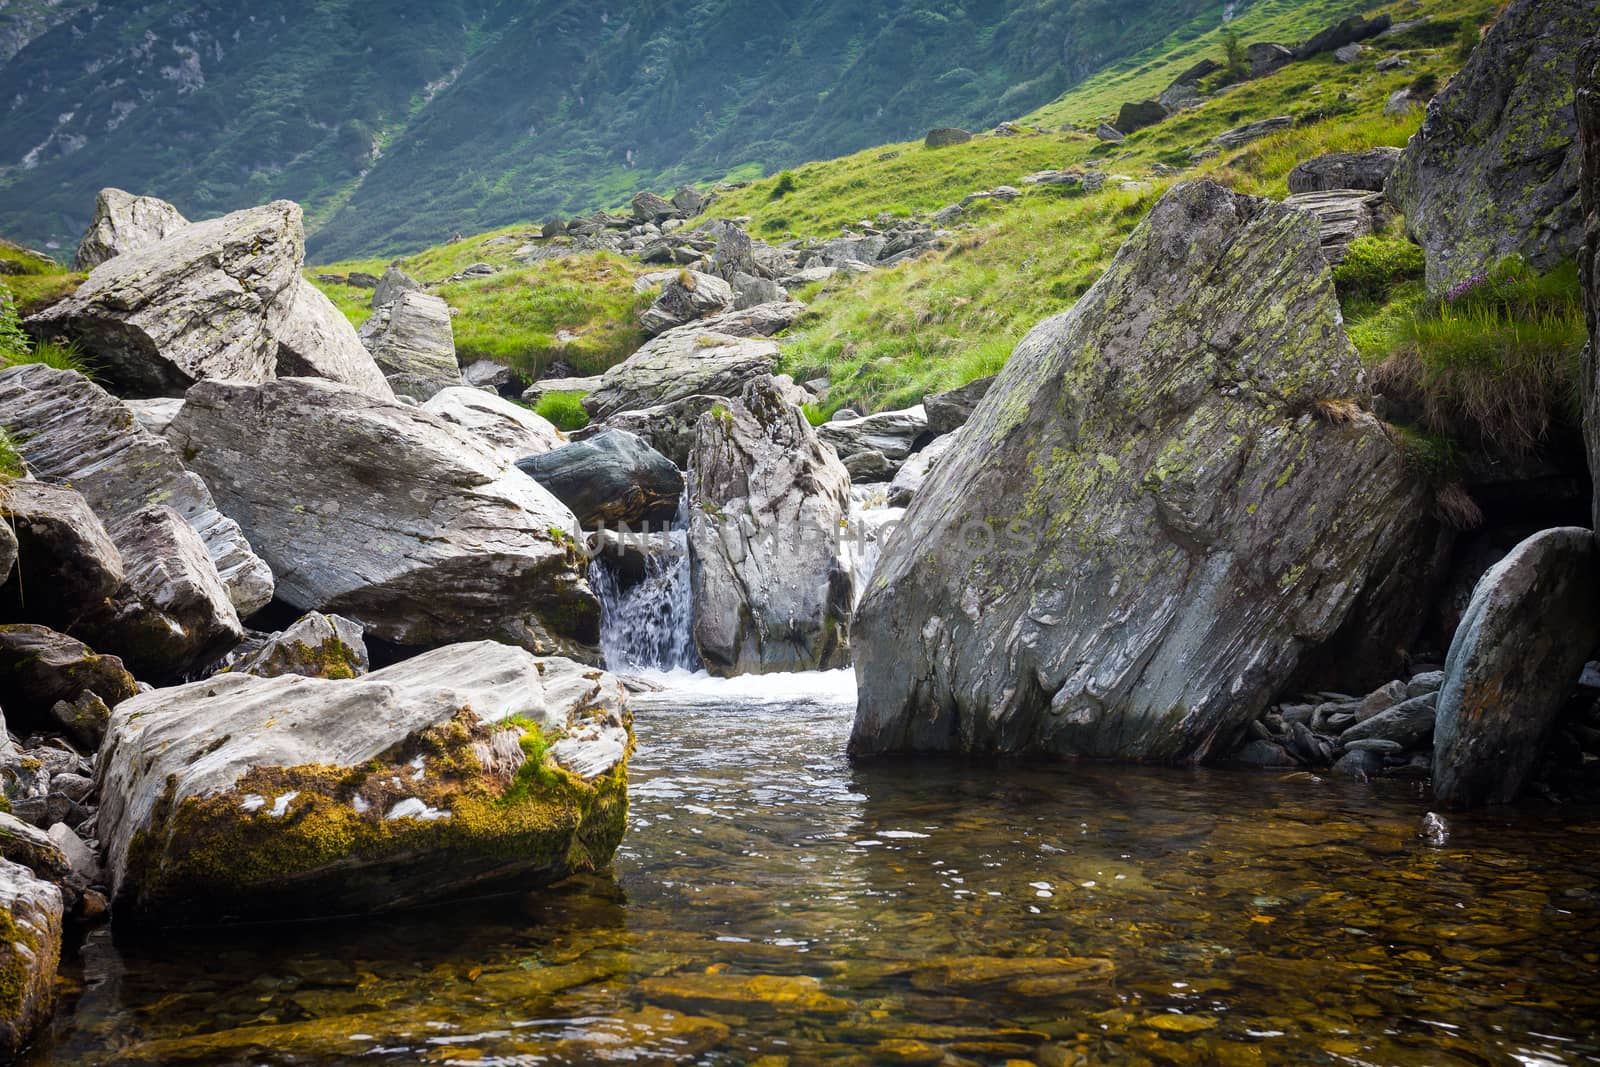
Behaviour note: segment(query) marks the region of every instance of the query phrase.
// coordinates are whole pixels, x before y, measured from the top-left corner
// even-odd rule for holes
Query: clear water
[[[97,934],[78,966],[53,1039],[30,1064],[702,1063],[1557,1064],[1600,1060],[1600,812],[1540,806],[1450,819],[1450,838],[1435,848],[1416,835],[1427,805],[1415,785],[1368,786],[1308,776],[1101,766],[1001,767],[930,761],[853,766],[842,757],[854,697],[848,674],[716,681],[675,671],[638,704],[631,829],[609,876],[575,880],[536,897],[301,927],[191,934],[120,946]]]

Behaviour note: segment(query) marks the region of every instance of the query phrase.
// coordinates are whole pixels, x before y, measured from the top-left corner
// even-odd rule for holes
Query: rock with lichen
[[[621,839],[626,815],[626,760],[632,744],[630,715],[621,682],[603,671],[490,641],[444,647],[354,680],[224,673],[202,682],[144,693],[118,706],[98,762],[102,802],[98,827],[117,913],[183,922],[342,914],[399,908],[499,888],[530,889],[574,873],[603,868]]]
[[[55,982],[62,944],[63,897],[59,889],[18,864],[0,858],[0,1055],[10,1061],[50,1019],[55,1003]]]
[[[229,665],[231,671],[263,677],[276,677],[289,674],[324,679],[352,679],[367,673],[370,663],[361,625],[342,616],[310,612],[284,631],[272,635],[260,646]]]
[[[1591,470],[1600,470],[1600,370],[1600,36],[1596,36],[1580,49],[1577,62],[1576,111],[1582,152],[1580,169],[1582,206],[1584,214],[1584,236],[1579,258],[1589,336],[1583,367],[1584,426]],[[1594,516],[1600,523],[1600,492],[1595,495]]]
[[[15,723],[40,725],[58,701],[75,701],[85,691],[98,695],[108,706],[135,695],[135,680],[118,657],[98,654],[82,642],[43,626],[31,624],[0,625],[0,692],[4,692],[6,711]]]
[[[101,190],[96,199],[94,216],[77,249],[73,264],[74,270],[87,271],[122,253],[136,251],[158,243],[190,222],[171,204],[159,198],[135,195],[120,189],[109,187]]]
[[[1309,650],[1337,635],[1372,576],[1381,575],[1421,512],[1421,498],[1397,449],[1372,414],[1358,356],[1341,329],[1339,307],[1314,221],[1299,211],[1192,181],[1168,191],[1122,248],[1103,278],[1068,312],[1041,323],[1022,341],[951,449],[933,470],[887,546],[856,614],[853,631],[860,696],[851,747],[856,754],[934,750],[1194,761],[1229,752]]]
[[[666,284],[653,304],[640,315],[640,323],[647,333],[655,335],[700,319],[722,314],[732,309],[736,300],[730,284],[717,276],[686,269]]]
[[[765,338],[734,337],[690,326],[671,330],[651,340],[625,360],[606,371],[597,385],[581,402],[592,420],[602,421],[617,413],[659,406],[699,395],[734,397],[751,381],[773,373],[779,350],[777,343]]]

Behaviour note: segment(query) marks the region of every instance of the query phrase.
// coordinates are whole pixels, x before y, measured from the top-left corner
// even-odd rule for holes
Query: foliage
[[[46,340],[42,340],[25,349],[5,352],[0,361],[6,366],[15,366],[27,364],[40,364],[59,370],[67,370],[93,377],[92,362],[84,357],[75,343]]]
[[[589,423],[589,417],[581,402],[587,393],[575,391],[555,391],[542,395],[534,408],[535,413],[548,420],[559,429],[565,432],[571,432],[584,428]]]
[[[781,199],[796,190],[797,182],[793,171],[786,170],[779,175],[774,184],[769,199],[776,200]]]
[[[0,427],[0,482],[10,479],[22,477],[26,472],[21,454],[10,437],[4,429]]]
[[[1398,286],[1404,283],[1422,281],[1425,268],[1425,258],[1421,248],[1399,235],[1378,235],[1359,238],[1351,243],[1345,261],[1334,269],[1334,280],[1342,301],[1348,310],[1353,306],[1378,305],[1387,301]]]
[[[13,295],[6,285],[0,283],[0,359],[7,363],[28,352],[31,346],[30,340],[21,327]]]

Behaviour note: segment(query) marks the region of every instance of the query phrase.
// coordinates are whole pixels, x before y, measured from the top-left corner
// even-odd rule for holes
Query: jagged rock
[[[1318,222],[1322,250],[1330,265],[1339,265],[1346,258],[1350,244],[1355,240],[1381,231],[1386,221],[1388,209],[1384,194],[1351,190],[1335,190],[1291,195],[1284,201],[1285,205],[1312,215]]]
[[[1594,34],[1594,8],[1591,0],[1516,0],[1497,19],[1461,69],[1432,101],[1421,129],[1409,142],[1387,187],[1390,198],[1405,215],[1408,231],[1427,253],[1427,286],[1439,292],[1489,269],[1506,256],[1517,253],[1537,270],[1548,270],[1576,254],[1583,232],[1578,186],[1580,164],[1571,72],[1573,44]]]
[[[1249,45],[1246,50],[1246,58],[1250,63],[1251,78],[1261,78],[1292,62],[1295,58],[1293,50],[1280,44],[1268,42],[1257,42]]]
[[[734,310],[737,311],[775,304],[781,304],[789,300],[789,293],[776,281],[736,271],[729,280],[734,293]]]
[[[727,312],[662,334],[661,339],[674,332],[691,332],[696,335],[709,333],[737,337],[770,337],[788,328],[806,310],[807,304],[784,300],[777,302],[769,302]]]
[[[645,223],[659,223],[671,218],[680,217],[680,212],[673,203],[657,194],[646,191],[637,194],[632,198],[631,207],[634,218]]]
[[[315,376],[342,383],[380,399],[392,399],[393,393],[382,371],[364,346],[356,330],[325,294],[312,285],[302,281],[294,293],[288,315],[277,331],[278,349],[274,371],[277,376]]]
[[[1095,132],[1100,141],[1112,143],[1120,143],[1125,140],[1125,135],[1112,124],[1101,122]]]
[[[708,672],[721,675],[827,669],[848,665],[853,582],[840,552],[839,528],[848,507],[849,477],[839,460],[818,439],[801,412],[787,402],[772,382],[761,378],[748,384],[737,399],[700,417],[691,465],[689,542],[695,642]]]
[[[1168,117],[1168,109],[1157,100],[1146,100],[1139,102],[1127,102],[1122,105],[1113,126],[1124,135],[1129,135],[1140,129],[1160,123]]]
[[[1185,109],[1198,106],[1204,98],[1196,85],[1188,82],[1174,84],[1163,90],[1156,101],[1169,115]]]
[[[677,513],[685,482],[676,464],[633,433],[612,427],[588,438],[518,460],[516,466],[572,510],[583,529],[609,526],[670,523]]]
[[[1212,139],[1213,144],[1225,149],[1235,149],[1262,138],[1291,129],[1295,123],[1291,116],[1280,116],[1254,122],[1226,131]]]
[[[873,450],[863,450],[854,452],[841,460],[853,484],[862,484],[891,481],[896,471],[896,467],[883,453]]]
[[[521,377],[510,368],[489,360],[478,360],[462,369],[463,379],[467,385],[477,389],[488,391],[507,397],[516,396],[522,392]]]
[[[186,922],[360,913],[395,908],[497,887],[529,888],[606,864],[624,832],[625,761],[632,739],[624,691],[616,678],[565,659],[539,659],[521,649],[482,641],[442,648],[352,681],[226,673],[198,683],[146,693],[118,707],[99,759],[103,794],[98,826],[118,914]],[[554,744],[524,742],[529,733],[565,736]]]
[[[120,254],[144,249],[161,241],[190,223],[172,204],[154,197],[138,196],[119,189],[110,187],[100,190],[96,200],[94,218],[80,242],[73,263],[73,270],[88,271]]]
[[[1325,29],[1297,48],[1295,52],[1295,58],[1303,59],[1377,36],[1390,28],[1392,21],[1391,16],[1384,14],[1366,20],[1360,16],[1351,16]]]
[[[1386,99],[1383,111],[1384,115],[1393,116],[1403,115],[1410,112],[1422,109],[1428,101],[1411,88],[1407,87],[1393,91]]]
[[[54,703],[49,711],[50,729],[58,730],[89,751],[97,750],[103,740],[110,713],[109,704],[97,693],[85,690],[72,700],[60,700]]]
[[[683,217],[691,218],[700,214],[704,209],[708,201],[706,197],[690,186],[686,185],[679,188],[672,197],[672,204]]]
[[[139,426],[158,436],[163,436],[183,404],[182,398],[124,399],[123,404],[132,412]]]
[[[882,234],[860,236],[843,236],[822,242],[808,252],[803,261],[806,266],[824,265],[842,269],[851,269],[850,264],[858,264],[869,270],[880,257],[888,244],[888,237]]]
[[[29,716],[36,724],[45,720],[56,701],[72,701],[85,691],[96,693],[110,706],[135,694],[137,684],[116,656],[97,655],[84,643],[43,626],[28,624],[0,625],[0,677],[6,697],[6,709],[16,721]]]
[[[724,397],[701,394],[646,408],[619,412],[611,416],[603,423],[593,423],[571,435],[573,440],[586,440],[611,428],[628,431],[635,434],[681,469],[687,469],[693,447],[698,419],[708,410],[726,402]]]
[[[1291,194],[1347,190],[1383,191],[1386,182],[1401,157],[1401,150],[1393,147],[1379,147],[1360,152],[1339,152],[1322,155],[1299,163],[1288,175],[1288,187]]]
[[[960,431],[956,430],[937,438],[922,449],[907,458],[893,477],[887,498],[887,504],[891,507],[907,507],[921,489],[931,471],[944,456],[960,440]]]
[[[1517,797],[1540,755],[1556,719],[1582,673],[1584,662],[1600,641],[1600,607],[1594,592],[1600,585],[1600,562],[1591,530],[1567,526],[1544,531],[1524,541],[1481,578],[1451,644],[1440,689],[1433,761],[1434,795],[1439,802],[1456,808],[1510,802]]]
[[[1582,156],[1580,171],[1584,220],[1584,239],[1578,256],[1588,325],[1589,341],[1582,364],[1583,425],[1591,471],[1600,471],[1600,359],[1600,37],[1595,37],[1580,49],[1576,65],[1577,79],[1575,98]],[[1593,519],[1600,525],[1600,491],[1594,497]]]
[[[466,430],[482,442],[500,450],[511,460],[547,452],[566,444],[563,434],[546,419],[525,407],[478,389],[460,386],[442,390],[421,405],[421,410]]]
[[[598,386],[584,397],[582,404],[592,419],[605,420],[620,412],[647,408],[696,395],[733,396],[754,378],[771,374],[778,354],[778,345],[764,338],[740,338],[692,329],[675,330],[659,336],[603,375]]]
[[[1211,58],[1202,58],[1175,78],[1168,87],[1174,86],[1193,85],[1223,69],[1222,64]]]
[[[1305,652],[1336,635],[1372,575],[1383,573],[1421,513],[1422,494],[1378,421],[1358,408],[1369,400],[1358,356],[1341,331],[1339,307],[1312,223],[1303,214],[1204,182],[1187,182],[1165,194],[1097,283],[1069,312],[1041,323],[1022,341],[953,449],[935,467],[886,550],[856,616],[856,664],[861,689],[851,751],[959,750],[1161,760],[1199,759],[1228,752],[1295,670]],[[1355,401],[1336,418],[1317,415],[1316,402],[1329,397]]]
[[[186,469],[169,441],[140,427],[126,405],[80,374],[34,365],[0,371],[0,424],[10,432],[35,476],[77,489],[106,526],[130,567],[134,563],[118,535],[118,525],[155,503],[175,508],[200,536],[239,616],[248,616],[272,600],[274,585],[272,571],[254,551],[237,524],[219,511],[204,481]]]
[[[395,392],[423,402],[441,390],[464,384],[456,356],[449,307],[442,298],[418,291],[403,291],[395,299],[394,303],[378,309],[362,328],[359,337]]]
[[[320,379],[284,379],[259,385],[207,382],[193,389],[169,436],[206,478],[223,509],[238,519],[259,549],[282,573],[277,597],[300,609],[342,614],[363,624],[369,633],[400,644],[426,646],[467,638],[503,639],[542,652],[571,649],[585,654],[597,638],[598,607],[584,579],[584,560],[576,521],[565,507],[515,469],[500,451],[478,441],[469,432],[413,407],[384,402]]]
[[[966,424],[973,411],[995,382],[993,375],[974,380],[957,388],[924,396],[922,405],[926,415],[927,431],[934,435],[948,434]]]
[[[966,143],[972,140],[973,136],[969,131],[957,128],[936,128],[929,131],[925,137],[925,148],[936,149]]]
[[[229,671],[268,678],[290,675],[334,680],[355,678],[367,674],[370,663],[361,625],[341,616],[311,612],[286,629],[273,635],[258,649],[230,665]]]
[[[640,323],[647,333],[654,335],[702,319],[721,314],[733,308],[734,300],[732,288],[721,278],[691,270],[684,270],[664,286],[661,293],[649,309],[641,314]]]
[[[875,450],[891,460],[902,460],[914,451],[921,440],[929,434],[929,423],[925,409],[919,405],[908,409],[877,413],[849,420],[834,419],[816,428],[818,438],[830,445],[842,459],[860,452]]]
[[[56,977],[62,944],[63,897],[59,888],[33,875],[26,867],[0,859],[0,974],[6,977],[5,997],[0,997],[0,1055],[9,1058],[17,1055],[49,1020],[54,1009]]]
[[[201,379],[265,380],[274,376],[279,347],[277,335],[289,318],[301,285],[304,237],[300,207],[290,201],[279,201],[177,229],[157,244],[119,255],[95,268],[75,293],[26,320],[29,330],[40,336],[64,335],[79,343],[105,379],[132,395],[178,395]]]
[[[8,482],[0,492],[0,527],[7,536],[14,532],[18,563],[16,581],[0,580],[0,612],[13,622],[28,619],[68,631],[84,617],[93,615],[126,581],[121,556],[100,520],[77,490],[36,481]]]
[[[385,271],[374,287],[371,306],[374,310],[395,304],[403,294],[410,292],[424,292],[424,288],[420,282],[395,266],[391,265]]]

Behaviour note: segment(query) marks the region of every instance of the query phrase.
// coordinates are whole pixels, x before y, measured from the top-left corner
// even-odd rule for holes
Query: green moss
[[[581,402],[587,394],[580,391],[556,391],[544,394],[534,406],[535,413],[546,419],[563,432],[572,432],[583,428],[589,424],[589,416]]]
[[[29,983],[28,958],[39,950],[38,939],[34,934],[17,924],[8,910],[0,907],[0,1020],[17,1020],[21,1015]]]

